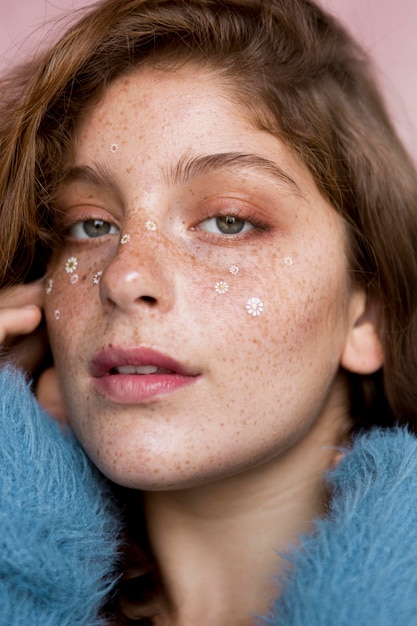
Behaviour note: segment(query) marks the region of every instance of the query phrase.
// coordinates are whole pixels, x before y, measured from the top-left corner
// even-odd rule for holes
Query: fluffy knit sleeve
[[[405,429],[376,430],[358,438],[353,448],[329,478],[334,493],[329,515],[317,523],[316,531],[301,538],[301,544],[289,554],[290,569],[278,583],[283,592],[275,605],[270,617],[261,619],[259,623],[277,626],[391,626],[417,626],[417,439]]]
[[[23,377],[19,372],[5,368],[0,374],[0,626],[97,626],[104,623],[99,619],[99,611],[114,583],[113,569],[115,564],[119,525],[118,514],[105,481],[93,467],[76,441],[70,434],[63,434],[59,426],[39,408]]]

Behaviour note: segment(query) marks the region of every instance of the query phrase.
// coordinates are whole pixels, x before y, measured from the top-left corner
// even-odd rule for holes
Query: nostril
[[[149,296],[141,296],[139,299],[144,302],[146,302],[152,305],[155,305],[157,302],[156,298]]]

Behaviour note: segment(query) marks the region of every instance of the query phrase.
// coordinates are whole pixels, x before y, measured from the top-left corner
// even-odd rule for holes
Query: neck
[[[144,506],[151,546],[157,561],[170,608],[170,619],[162,622],[182,626],[214,626],[220,623],[230,626],[253,624],[253,614],[266,614],[272,601],[279,593],[274,577],[283,565],[278,553],[285,552],[291,544],[296,543],[299,535],[311,529],[314,519],[325,512],[326,494],[323,475],[331,466],[337,453],[336,447],[346,433],[348,421],[334,397],[327,409],[300,441],[273,460],[250,470],[212,483],[179,491],[151,492],[144,494]]]

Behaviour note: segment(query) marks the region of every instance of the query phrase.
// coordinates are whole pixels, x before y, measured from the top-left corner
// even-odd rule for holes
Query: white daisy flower
[[[151,231],[155,231],[157,230],[157,226],[155,222],[151,220],[147,220],[145,224],[147,230]]]
[[[286,256],[285,258],[284,256],[284,262],[287,266],[291,266],[293,264],[293,260],[290,256]]]
[[[224,281],[217,281],[219,282],[216,282],[214,289],[215,288],[216,293],[221,294],[223,294],[227,292],[229,287],[228,288],[228,284]]]
[[[59,320],[60,318],[60,312],[59,310],[55,310],[54,315],[56,320]]]
[[[99,271],[94,275],[93,279],[93,283],[97,285],[101,282],[100,281],[102,275],[102,271]]]
[[[72,274],[70,280],[71,284],[75,284],[78,283],[79,278],[78,274]]]
[[[128,234],[124,234],[121,238],[120,243],[123,245],[127,244],[131,239],[131,236]]]
[[[231,267],[230,265],[229,272],[233,275],[237,275],[239,273],[240,269],[237,265],[232,265]]]
[[[246,305],[246,309],[249,314],[255,317],[261,315],[263,311],[264,307],[263,303],[260,299],[256,297],[252,297],[247,301]]]
[[[110,146],[110,152],[114,154],[115,153],[118,151],[119,147],[120,146],[116,143],[112,143]]]
[[[53,287],[53,281],[50,277],[46,282],[45,287],[45,292],[48,296],[52,291]]]
[[[66,261],[65,268],[66,273],[73,273],[77,267],[78,263],[78,261],[76,257],[71,257]]]

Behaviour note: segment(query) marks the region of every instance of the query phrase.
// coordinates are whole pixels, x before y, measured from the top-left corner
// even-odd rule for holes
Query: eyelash
[[[269,226],[257,216],[246,213],[244,216],[239,214],[239,212],[227,211],[225,212],[212,214],[201,220],[198,223],[192,230],[200,232],[205,237],[215,238],[222,242],[227,241],[234,241],[248,238],[258,234],[269,230]],[[235,218],[243,221],[245,225],[249,224],[253,227],[243,232],[232,234],[216,233],[205,230],[201,228],[201,224],[210,220],[214,220],[228,217]]]
[[[68,215],[63,215],[56,225],[56,231],[62,242],[63,241],[68,240],[74,243],[82,244],[85,242],[94,243],[98,243],[103,240],[104,237],[113,236],[119,233],[120,231],[119,227],[113,222],[102,217],[86,211],[84,214],[78,215],[76,220],[72,219],[72,221]],[[71,234],[71,231],[76,228],[81,228],[88,222],[96,222],[102,222],[103,225],[108,224],[111,229],[117,229],[117,232],[103,234],[103,235],[95,237],[88,237],[87,235],[83,237],[78,237]]]
[[[91,218],[84,220],[78,221],[70,226],[67,230],[70,237],[79,241],[82,240],[86,240],[99,239],[105,236],[111,236],[120,233],[120,229],[116,226],[110,222],[106,220],[95,218]],[[112,229],[117,232],[111,232],[99,234],[95,237],[93,236],[89,237],[85,230],[86,226],[88,222],[94,224],[94,222],[101,223],[101,225],[109,225],[111,231]],[[75,234],[71,234],[72,230],[84,228],[84,232],[82,236],[76,236]]]
[[[238,213],[240,212],[228,211],[211,214],[199,221],[195,226],[191,227],[192,231],[200,233],[200,236],[205,237],[222,242],[228,241],[229,242],[241,240],[269,230],[268,225],[257,216],[245,213],[244,217]],[[73,222],[61,224],[59,231],[64,238],[81,243],[85,241],[99,243],[104,237],[113,236],[119,234],[120,230],[118,226],[108,220],[89,214],[87,214]],[[219,232],[218,233],[203,229],[201,225],[207,222],[229,217],[240,220],[244,223],[243,232],[233,233],[228,234]],[[95,221],[110,225],[110,229],[117,229],[117,232],[111,232],[95,237],[77,237],[70,233],[75,228],[81,228],[88,222],[93,222]],[[251,228],[245,229],[249,224]]]

